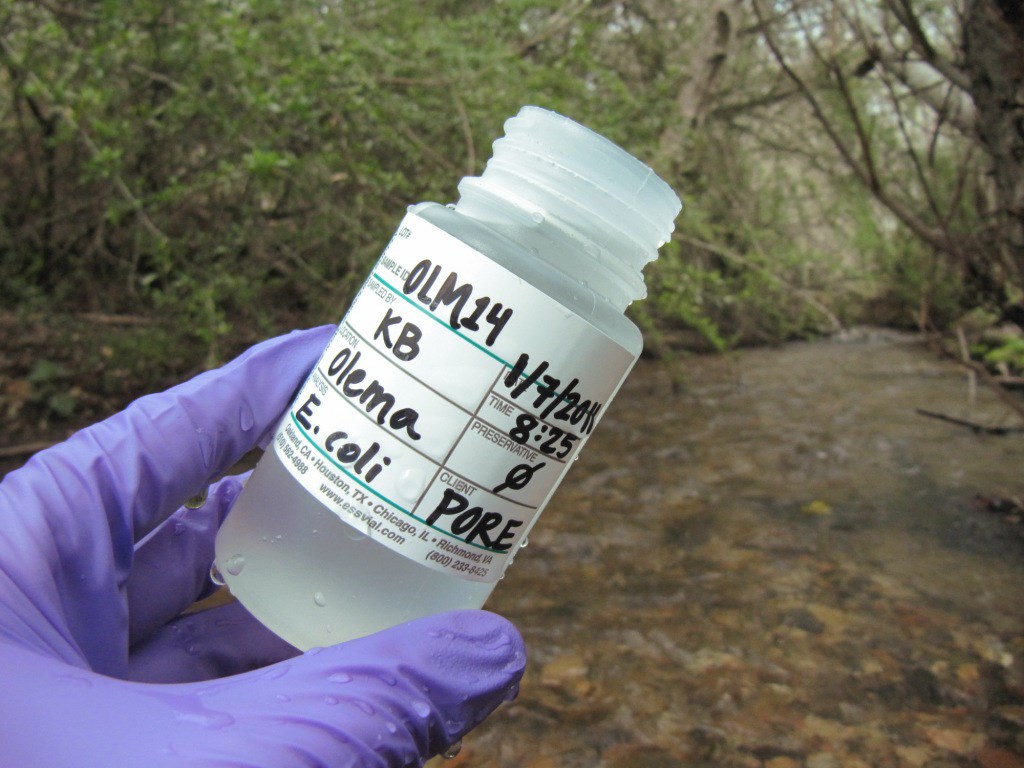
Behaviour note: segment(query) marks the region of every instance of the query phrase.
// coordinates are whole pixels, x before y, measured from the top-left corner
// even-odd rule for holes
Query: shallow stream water
[[[1024,768],[1024,525],[975,497],[1024,497],[1024,434],[987,435],[916,413],[919,408],[990,425],[1013,423],[1006,407],[982,387],[972,399],[964,370],[930,352],[917,338],[862,332],[853,337],[681,361],[687,384],[676,394],[663,365],[641,361],[487,606],[515,621],[527,640],[531,660],[519,696],[472,734],[448,768],[659,768],[663,766],[768,766],[772,768],[867,766]]]

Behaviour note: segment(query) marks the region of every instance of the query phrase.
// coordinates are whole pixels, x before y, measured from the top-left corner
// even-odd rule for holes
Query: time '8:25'
[[[523,445],[528,445],[531,440],[539,443],[536,447],[542,453],[558,459],[563,459],[571,453],[578,436],[568,432],[558,427],[542,423],[537,417],[524,412],[517,417],[515,427],[509,431],[509,437],[516,442]]]

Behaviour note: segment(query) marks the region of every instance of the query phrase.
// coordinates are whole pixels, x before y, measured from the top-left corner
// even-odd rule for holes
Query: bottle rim
[[[675,218],[683,207],[677,195],[651,168],[605,137],[556,112],[536,106],[526,106],[505,122],[505,134],[493,143],[493,153],[480,177],[465,177],[459,186],[464,201],[467,195],[487,194],[503,200],[512,208],[527,211],[539,225],[543,220],[551,232],[558,231],[585,250],[589,257],[580,262],[564,253],[565,265],[604,298],[621,307],[646,295],[642,271],[645,265],[657,258],[658,248],[670,239]]]

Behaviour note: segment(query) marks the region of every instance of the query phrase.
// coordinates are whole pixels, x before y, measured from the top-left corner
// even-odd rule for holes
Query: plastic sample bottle
[[[335,643],[440,611],[482,606],[639,355],[643,337],[623,310],[646,293],[641,271],[669,238],[681,204],[671,189],[646,166],[604,138],[560,115],[533,106],[508,120],[482,176],[463,178],[455,206],[426,203],[411,206],[283,420],[275,437],[217,535],[215,570],[246,608],[281,637],[301,649]]]

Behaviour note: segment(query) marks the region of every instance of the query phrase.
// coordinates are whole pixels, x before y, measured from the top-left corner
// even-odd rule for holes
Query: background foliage
[[[459,177],[480,172],[504,120],[526,102],[554,108],[602,132],[654,166],[685,198],[676,238],[647,274],[652,295],[637,317],[655,337],[717,348],[828,331],[867,317],[900,325],[949,324],[978,303],[999,308],[1019,300],[1020,280],[991,236],[995,194],[987,176],[992,160],[956,122],[953,107],[970,98],[961,90],[932,104],[947,80],[922,88],[899,72],[924,62],[894,0],[859,3],[640,0],[632,2],[514,0],[424,3],[254,0],[106,1],[0,0],[0,307],[168,318],[175,329],[203,343],[211,363],[223,357],[226,337],[246,342],[292,326],[335,320],[410,202],[454,200]],[[959,63],[963,9],[956,2],[928,2],[914,18],[935,52]]]

